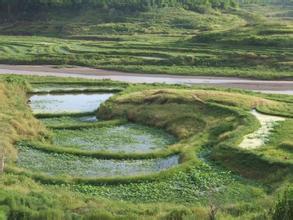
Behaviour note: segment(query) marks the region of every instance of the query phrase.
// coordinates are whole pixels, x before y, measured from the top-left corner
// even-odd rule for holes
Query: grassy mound
[[[272,170],[268,169],[263,172],[263,166],[271,166],[273,170],[285,168],[285,173],[288,173],[292,168],[292,164],[288,170],[287,160],[281,162],[275,156],[275,159],[264,159],[258,151],[247,152],[243,151],[237,147],[245,133],[256,128],[259,125],[247,114],[242,110],[248,110],[254,108],[267,113],[273,113],[292,117],[290,104],[278,102],[262,98],[239,94],[215,91],[197,90],[186,90],[162,89],[160,90],[151,90],[124,92],[122,95],[115,97],[101,106],[98,113],[99,117],[107,119],[121,117],[131,121],[143,123],[165,129],[180,138],[185,145],[190,146],[195,146],[193,137],[201,137],[208,135],[208,140],[197,143],[197,148],[193,148],[193,151],[204,146],[213,146],[211,155],[215,159],[224,164],[248,177],[247,172],[259,173],[262,172],[263,179],[269,178]],[[238,158],[244,156],[240,163],[243,169],[238,169],[236,165],[239,161],[232,158]],[[242,164],[251,164],[250,169]],[[191,148],[188,155],[190,159]],[[276,179],[280,176],[276,175]],[[243,163],[244,159],[247,162]],[[252,164],[256,165],[254,168]],[[258,160],[257,158],[263,158]]]

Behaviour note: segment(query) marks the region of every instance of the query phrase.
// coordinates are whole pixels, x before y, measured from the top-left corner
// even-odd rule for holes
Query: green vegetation
[[[147,127],[133,124],[128,124],[112,127],[108,127],[92,128],[80,130],[58,130],[54,132],[53,140],[53,144],[61,146],[71,146],[79,149],[90,150],[112,151],[121,152],[146,152],[164,148],[168,145],[174,143],[174,138],[162,131],[158,130],[154,130]]]
[[[111,88],[104,86],[96,86],[86,85],[82,86],[81,84],[76,85],[72,84],[69,88],[68,85],[60,84],[44,84],[46,85],[41,84],[37,84],[35,85],[34,85],[32,93],[37,94],[48,93],[53,94],[51,93],[55,94],[62,93],[60,94],[68,93],[72,93],[70,94],[77,93],[98,93],[96,92],[103,93],[112,93],[119,92],[123,90],[123,86],[122,88],[116,87]]]
[[[74,117],[70,117],[62,116],[64,117],[52,118],[45,118],[41,119],[42,123],[47,127],[54,128],[60,128],[78,126],[78,127],[85,126],[94,126],[98,123],[93,123],[98,121],[97,120],[96,116],[92,116]]]
[[[277,160],[285,162],[286,161],[289,163],[293,163],[293,159],[291,154],[292,152],[292,148],[293,144],[292,142],[293,138],[292,133],[290,130],[292,126],[293,120],[291,119],[283,122],[278,125],[270,139],[266,145],[261,149],[259,151],[260,154],[265,155],[265,157],[269,157],[274,159]]]
[[[249,187],[245,187],[243,181],[241,184],[237,177],[233,176],[230,172],[217,169],[215,167],[204,164],[202,164],[197,167],[192,169],[187,172],[180,172],[165,180],[153,183],[133,183],[125,185],[111,186],[94,187],[90,185],[79,185],[67,186],[78,192],[81,192],[90,195],[102,196],[108,198],[131,201],[134,202],[166,202],[189,203],[195,203],[200,201],[201,203],[206,204],[213,201],[216,202],[217,198],[224,202],[243,201],[247,202],[253,198],[261,197],[264,193],[261,188],[262,187],[250,185]],[[229,193],[226,192],[229,187]]]
[[[0,131],[0,154],[4,153],[8,159],[15,158],[17,153],[13,144],[21,139],[26,138],[35,138],[46,133],[45,129],[40,122],[35,119],[32,114],[27,108],[26,101],[26,87],[23,80],[20,80],[12,78],[7,78],[6,82],[2,80],[0,83]]]
[[[128,176],[152,173],[172,167],[178,163],[178,157],[175,156],[168,158],[144,160],[133,160],[129,161],[123,160],[101,160],[85,157],[53,153],[55,154],[43,152],[35,149],[32,149],[19,145],[19,151],[17,165],[21,167],[52,176],[58,176],[66,178],[66,176],[85,177],[93,177],[97,178],[99,177]]]
[[[98,0],[90,0],[92,1],[84,0],[79,1],[71,0],[46,0],[24,1],[14,0],[10,1],[2,0],[0,2],[0,10],[10,17],[12,13],[21,13],[25,15],[26,13],[30,14],[34,12],[36,13],[49,10],[56,9],[54,10],[61,9],[68,10],[68,9],[77,11],[81,8],[87,8],[92,7],[96,9],[96,10],[100,9],[124,11],[136,11],[147,10],[152,8],[161,7],[170,7],[175,6],[180,7],[184,7],[190,10],[195,10],[199,11],[206,10],[210,8],[216,8],[225,9],[229,7],[235,7],[237,3],[233,0],[226,1],[224,0],[163,0],[152,1],[138,0],[106,0],[102,1]]]
[[[180,85],[152,84],[129,84],[104,80],[99,81],[86,79],[0,75],[0,219],[58,219],[62,220],[113,219],[177,220],[198,219],[261,219],[292,220],[293,126],[293,96],[263,94],[233,89],[225,89]],[[69,68],[73,65],[141,73],[162,73],[178,75],[230,76],[263,79],[292,79],[293,45],[292,0],[151,0],[102,0],[36,0],[32,1],[0,0],[0,64],[47,64]],[[252,109],[258,113],[284,117],[284,121],[276,122],[272,127],[263,145],[253,150],[239,147],[245,135],[250,134],[260,128],[260,123],[251,113]],[[6,166],[1,174],[3,161]]]
[[[44,219],[51,215],[53,219],[91,218],[114,219],[172,219],[175,215],[177,219],[193,218],[208,219],[215,209],[217,219],[266,219],[273,218],[277,219],[281,216],[290,216],[291,204],[290,188],[286,186],[292,182],[292,163],[290,147],[292,136],[292,120],[288,118],[277,125],[265,146],[254,150],[245,150],[238,147],[244,135],[254,131],[259,125],[249,112],[253,107],[262,112],[292,118],[291,97],[287,96],[259,94],[237,90],[214,89],[169,85],[124,85],[125,89],[102,104],[97,113],[99,121],[80,122],[80,118],[62,117],[41,119],[42,123],[54,128],[31,138],[22,133],[16,140],[26,140],[18,143],[17,148],[10,145],[11,151],[6,155],[11,155],[6,164],[6,172],[1,175],[0,183],[1,189],[0,209],[3,216],[35,219]],[[107,151],[102,152],[66,147],[67,133],[79,138],[85,132],[90,135],[89,130],[110,130],[116,126],[124,126],[125,120],[154,127],[161,130],[146,128],[136,124],[132,132],[145,135],[146,131],[160,136],[164,130],[177,137],[177,143],[159,151],[152,151],[144,154],[132,152],[124,153]],[[60,79],[35,77],[11,77],[3,76],[1,81],[5,88],[22,88],[18,101],[24,106],[22,112],[31,116],[31,111],[26,104],[25,91],[31,91],[35,86],[29,82],[46,82],[51,84]],[[77,84],[75,79],[62,79],[68,87]],[[82,80],[81,85],[85,83],[104,84],[99,81],[90,81]],[[63,140],[57,145],[52,145],[55,136]],[[7,90],[4,94],[10,96],[17,90]],[[17,120],[18,115],[10,111],[12,119]],[[19,152],[17,159],[13,156],[16,148]],[[13,109],[17,103],[13,102],[9,106]],[[180,164],[174,166],[178,157]],[[278,200],[278,195],[287,192]],[[134,137],[128,132],[130,139]],[[286,154],[289,159],[283,159]]]
[[[276,205],[275,212],[274,210],[273,218],[274,220],[282,218],[285,219],[289,219],[293,217],[292,206],[292,202],[293,202],[292,198],[293,198],[292,192],[293,194],[292,187],[287,189],[286,190],[283,194],[279,199],[278,203]]]
[[[81,8],[79,13],[61,12],[55,8],[45,13],[41,13],[40,18],[36,19],[21,21],[17,19],[13,22],[5,21],[0,26],[0,62],[11,64],[34,64],[75,65],[129,72],[187,75],[222,76],[234,76],[247,78],[276,79],[292,78],[292,12],[292,6],[268,5],[254,5],[246,4],[238,8],[221,10],[211,9],[205,11],[191,10],[186,7],[152,7],[148,10],[120,13],[116,10],[107,9]],[[164,2],[162,1],[146,1],[150,2]]]

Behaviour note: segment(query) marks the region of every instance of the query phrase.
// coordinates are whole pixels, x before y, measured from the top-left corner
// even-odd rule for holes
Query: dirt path
[[[45,65],[41,66],[19,65],[0,65],[0,74],[7,74],[30,75],[48,76],[71,77],[94,79],[109,79],[126,82],[135,83],[156,83],[179,84],[189,84],[206,85],[230,88],[237,88],[258,91],[268,93],[286,94],[293,95],[293,81],[277,81],[255,80],[237,78],[221,77],[186,76],[173,75],[157,74],[126,73],[117,71],[104,70],[84,67],[60,68],[56,68],[53,66]]]
[[[255,110],[254,109],[251,113],[254,115],[261,125],[259,129],[252,133],[245,136],[242,142],[239,146],[240,148],[249,149],[256,149],[264,145],[269,139],[269,138],[273,131],[275,126],[278,122],[285,121],[285,118],[281,117],[274,116],[260,113]]]

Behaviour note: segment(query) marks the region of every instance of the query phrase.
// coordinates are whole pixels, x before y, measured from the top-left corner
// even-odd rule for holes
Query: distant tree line
[[[78,9],[90,7],[92,8],[111,9],[123,10],[130,11],[140,11],[147,10],[151,8],[160,7],[183,7],[190,10],[200,11],[203,9],[213,8],[216,9],[225,9],[231,7],[235,7],[238,3],[243,4],[258,3],[265,4],[265,3],[274,4],[293,5],[293,0],[0,0],[0,13],[10,14],[13,13],[21,13],[25,12],[27,13],[50,10],[51,9],[61,8]]]
[[[158,7],[170,7],[177,6],[184,7],[190,10],[199,10],[202,8],[206,8],[225,9],[229,7],[236,7],[236,0],[0,0],[0,11],[8,14],[22,12],[30,12],[62,8],[78,9],[83,8],[90,7],[108,9],[112,9],[132,11],[138,11],[147,10],[151,8]]]

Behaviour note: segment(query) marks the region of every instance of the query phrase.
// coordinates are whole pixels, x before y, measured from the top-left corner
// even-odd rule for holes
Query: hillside
[[[105,11],[111,10],[124,11],[130,12],[133,11],[145,11],[149,10],[153,8],[172,7],[183,7],[189,10],[198,11],[204,11],[209,8],[218,9],[226,9],[230,7],[236,7],[236,0],[169,0],[153,0],[151,1],[141,0],[86,0],[39,0],[32,1],[26,0],[14,0],[10,1],[2,0],[0,2],[0,10],[8,16],[13,16],[13,13],[19,13],[23,15],[38,12],[54,10],[59,9],[79,11],[82,9],[94,8],[95,9],[101,9]]]
[[[184,75],[233,76],[248,78],[277,79],[292,78],[292,7],[276,5],[256,5],[246,4],[239,7],[219,10],[210,8],[204,12],[199,12],[179,7],[165,7],[151,8],[145,11],[136,11],[126,12],[106,9],[84,8],[77,10],[68,10],[60,9],[45,11],[23,20],[17,19],[13,21],[8,20],[0,25],[0,57],[0,62],[7,64],[37,64],[76,65],[130,72],[177,74]]]

